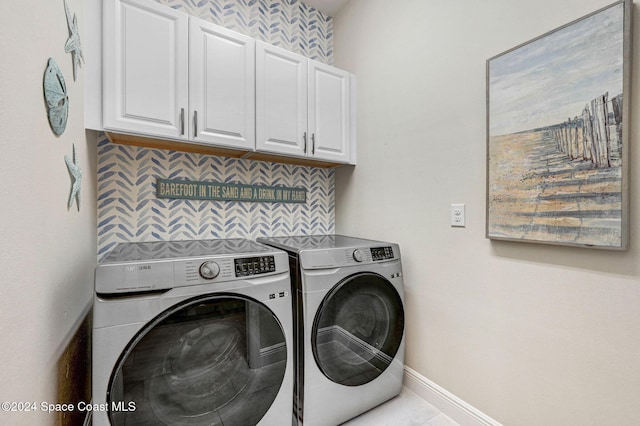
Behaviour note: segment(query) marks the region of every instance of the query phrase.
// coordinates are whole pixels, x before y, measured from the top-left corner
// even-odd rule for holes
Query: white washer
[[[93,317],[93,425],[153,424],[158,425],[286,425],[293,421],[293,334],[289,273],[287,253],[249,240],[236,239],[119,244],[96,269]]]
[[[404,300],[402,270],[399,245],[338,235],[259,238],[258,241],[287,251],[290,257],[296,326],[294,337],[297,343],[296,356],[296,376],[294,408],[298,422],[307,426],[337,425],[362,413],[399,394],[402,388],[405,350],[404,327]]]

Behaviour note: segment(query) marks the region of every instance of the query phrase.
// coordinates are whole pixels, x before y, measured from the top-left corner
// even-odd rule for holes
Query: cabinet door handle
[[[307,151],[307,132],[304,132],[303,136],[304,144],[303,152],[306,153]]]
[[[197,137],[198,133],[198,124],[197,115],[197,111],[194,111],[194,137]]]
[[[185,130],[184,113],[184,108],[181,108],[180,120],[181,130],[181,135],[183,135],[185,134]]]
[[[313,132],[311,137],[312,143],[312,155],[315,155],[315,135]]]

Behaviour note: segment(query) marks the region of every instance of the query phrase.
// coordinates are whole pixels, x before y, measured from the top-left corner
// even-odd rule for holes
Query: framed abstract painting
[[[628,202],[627,171],[631,22],[631,0],[625,0],[613,4],[487,60],[487,200],[486,235],[489,239],[531,242],[623,250],[628,247]]]

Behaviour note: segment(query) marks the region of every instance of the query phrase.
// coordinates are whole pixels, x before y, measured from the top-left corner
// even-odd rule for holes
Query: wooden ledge
[[[219,147],[194,143],[152,138],[144,136],[109,132],[104,132],[112,143],[117,144],[137,146],[155,149],[171,150],[176,151],[218,156],[247,159],[255,161],[262,161],[322,168],[334,168],[347,165],[347,164],[304,158],[292,157],[268,153]]]
[[[268,153],[254,151],[246,154],[243,158],[259,161],[271,162],[297,165],[321,168],[333,168],[347,165],[345,164],[304,158],[292,157]]]
[[[105,133],[111,142],[117,144],[130,145],[156,149],[172,150],[176,151],[228,157],[235,158],[241,158],[251,151],[223,148],[214,146],[183,142],[152,138],[143,136],[106,132]]]

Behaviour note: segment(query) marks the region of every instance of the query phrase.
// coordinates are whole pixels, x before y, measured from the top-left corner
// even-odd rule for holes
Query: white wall
[[[83,69],[79,70],[78,81],[73,80],[71,56],[63,51],[68,35],[63,0],[39,0],[35,2],[0,1],[0,118],[1,176],[0,197],[2,205],[0,212],[0,263],[2,270],[0,285],[0,401],[55,402],[60,389],[70,384],[56,378],[56,362],[70,342],[71,336],[87,312],[91,299],[96,256],[95,145],[88,142],[83,125]],[[57,61],[64,74],[70,101],[68,125],[63,135],[57,138],[49,128],[43,93],[43,77],[49,56]],[[79,163],[84,172],[80,213],[75,204],[67,211],[71,182],[64,159],[65,155],[72,156],[72,144],[76,146]],[[54,416],[39,412],[18,414],[0,411],[0,424],[53,424]],[[80,28],[83,32],[83,1],[67,0],[71,10],[77,14]],[[73,368],[86,369],[87,365],[70,365],[69,377],[73,377]]]
[[[402,250],[407,302],[407,365],[505,425],[639,425],[638,392],[640,388],[640,250],[637,233],[640,224],[637,168],[640,152],[635,148],[638,132],[638,78],[633,78],[630,150],[631,248],[627,253],[485,240],[485,63],[486,59],[611,3],[607,0],[525,1],[499,0],[476,1],[374,0],[352,0],[334,19],[334,63],[357,74],[358,165],[354,169],[342,168],[336,172],[336,230],[341,233],[399,242]],[[449,227],[449,203],[466,203],[467,228]],[[640,65],[637,50],[632,61]]]

